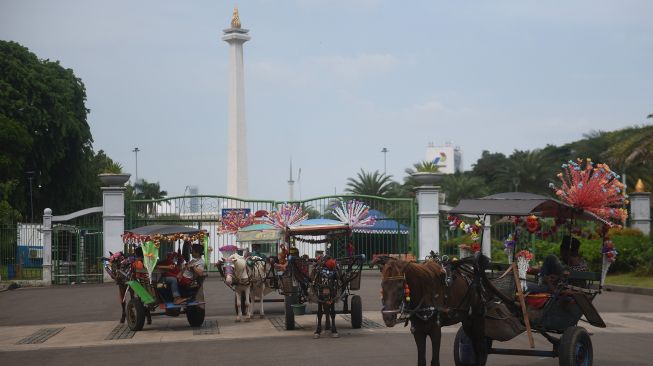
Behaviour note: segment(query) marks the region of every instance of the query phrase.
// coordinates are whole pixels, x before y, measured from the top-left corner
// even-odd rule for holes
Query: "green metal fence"
[[[14,225],[0,227],[0,278],[3,280],[41,280],[42,276],[43,248],[43,236],[40,224],[32,224],[18,223]]]
[[[193,196],[174,197],[156,200],[132,200],[126,207],[126,229],[155,224],[178,224],[207,230],[211,247],[215,248],[208,258],[209,263],[216,263],[220,257],[217,249],[225,245],[237,245],[242,248],[249,244],[236,242],[235,235],[218,233],[219,221],[224,210],[234,209],[248,210],[252,213],[260,210],[271,211],[286,202],[267,200],[248,200],[222,196],[197,195]],[[338,201],[355,199],[366,203],[373,210],[372,214],[377,215],[378,229],[353,232],[352,241],[356,254],[365,254],[369,258],[378,253],[404,253],[412,251],[416,246],[417,239],[416,230],[416,214],[414,199],[391,199],[379,197],[354,195],[333,195],[292,202],[301,205],[310,218],[330,218],[330,211]],[[312,257],[317,250],[326,250],[318,244],[306,243],[297,240],[295,244],[302,254],[307,254]],[[343,254],[337,250],[344,250],[344,245],[338,244],[328,249],[335,255]]]

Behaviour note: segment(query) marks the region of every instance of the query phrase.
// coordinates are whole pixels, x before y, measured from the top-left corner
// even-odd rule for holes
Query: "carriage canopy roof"
[[[160,225],[150,225],[136,228],[128,230],[125,232],[140,235],[156,235],[189,234],[195,234],[206,230],[199,229],[180,225]]]
[[[328,219],[308,219],[291,226],[288,230],[288,235],[324,235],[332,233],[346,232],[350,231],[350,226],[340,221]]]
[[[535,194],[520,192],[509,192],[507,193],[500,193],[477,199],[464,199],[460,201],[458,205],[448,212],[452,214],[469,214],[511,216],[522,216],[533,215],[545,217],[555,217],[567,219],[574,219],[595,220],[605,223],[609,223],[590,212],[575,208],[562,202],[552,198]]]
[[[238,230],[237,235],[237,242],[265,242],[276,241],[281,238],[281,231],[275,227],[271,225],[267,224],[256,224],[247,226]]]

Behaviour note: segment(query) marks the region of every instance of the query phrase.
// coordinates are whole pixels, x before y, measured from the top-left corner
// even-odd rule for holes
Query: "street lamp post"
[[[390,151],[385,147],[383,147],[381,151],[384,155],[384,176],[387,172],[387,158],[386,160],[387,153]]]
[[[34,223],[34,218],[33,199],[33,183],[34,171],[30,171],[26,172],[29,181],[30,195],[30,207],[31,219],[30,223]]]
[[[141,150],[137,147],[136,147],[131,151],[135,153],[135,179],[134,188],[138,182],[138,152]]]

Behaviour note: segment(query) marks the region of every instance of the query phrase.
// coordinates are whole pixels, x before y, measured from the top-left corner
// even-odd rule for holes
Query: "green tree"
[[[516,150],[510,157],[507,164],[500,169],[496,177],[504,182],[508,182],[510,185],[508,191],[518,191],[545,194],[549,193],[548,183],[552,181],[553,177],[554,167],[544,160],[544,156],[541,152],[541,150],[523,151]]]
[[[381,196],[381,197],[389,195],[393,187],[392,176],[381,173],[378,170],[373,172],[367,172],[361,169],[356,178],[348,178],[345,191],[354,194],[376,196]]]
[[[4,182],[12,180],[17,182],[16,188],[6,200],[12,207],[24,213],[29,212],[30,185],[25,172],[33,172],[33,181],[35,212],[42,212],[43,207],[50,207],[56,212],[63,213],[82,208],[90,204],[97,204],[101,196],[91,161],[93,157],[91,132],[86,119],[88,112],[85,106],[86,94],[84,85],[71,69],[64,68],[59,63],[40,59],[26,48],[14,42],[0,41],[0,136],[6,137],[8,133],[19,139],[8,147],[3,143],[0,160],[4,169],[9,169],[9,175],[0,178]],[[11,159],[14,154],[22,155],[22,159]],[[8,166],[7,159],[12,160]]]
[[[626,174],[628,187],[634,187],[635,183],[638,178],[643,179],[645,183],[649,188],[653,183],[653,125],[636,128],[629,128],[614,132],[619,136],[611,139],[618,142],[611,145],[604,154],[605,159],[610,163],[612,168],[621,173]]]
[[[471,174],[459,173],[444,176],[441,184],[443,192],[445,193],[446,202],[450,205],[455,206],[461,199],[472,198],[476,198],[486,196],[489,192],[484,180],[480,177]]]
[[[132,189],[128,188],[127,191],[130,195],[133,195],[133,198],[139,200],[156,200],[164,198],[167,194],[167,192],[161,189],[159,182],[153,183],[148,182],[144,179],[140,179],[138,183],[137,181]],[[152,214],[156,213],[156,203],[151,202],[146,205],[147,212],[139,212],[136,214]]]
[[[500,173],[509,163],[509,159],[502,153],[491,153],[487,150],[483,150],[482,155],[472,167],[472,175],[482,178],[488,186],[489,193],[496,193],[510,190],[510,183],[503,178]]]

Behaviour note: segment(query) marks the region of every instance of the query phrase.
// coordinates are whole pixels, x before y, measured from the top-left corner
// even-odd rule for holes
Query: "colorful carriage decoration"
[[[558,175],[563,183],[560,187],[551,186],[562,201],[539,195],[515,192],[498,194],[479,199],[464,199],[450,211],[451,226],[462,227],[463,216],[482,216],[486,215],[517,218],[514,223],[522,226],[522,235],[537,233],[549,236],[565,223],[573,233],[573,226],[579,221],[592,221],[599,224],[598,233],[603,238],[602,257],[602,270],[598,272],[570,272],[558,285],[557,289],[552,293],[524,295],[523,286],[527,280],[526,273],[532,254],[526,250],[519,251],[518,230],[506,240],[506,252],[509,256],[509,266],[496,265],[501,275],[486,275],[484,284],[494,296],[493,302],[503,304],[509,313],[493,318],[486,314],[486,332],[487,346],[483,355],[474,354],[468,337],[460,327],[454,343],[454,357],[456,365],[484,365],[489,354],[497,354],[548,357],[558,357],[560,365],[591,365],[593,356],[590,334],[577,324],[582,318],[591,325],[602,328],[607,326],[592,303],[595,297],[601,293],[608,269],[617,254],[607,235],[608,229],[625,221],[627,213],[622,207],[627,203],[619,177],[603,164],[595,165],[588,159],[562,165],[564,172]],[[532,333],[539,333],[552,344],[552,350],[494,348],[492,342],[509,340],[524,332],[528,333],[530,347],[534,348]],[[555,218],[554,228],[543,229],[538,218]],[[527,302],[533,306],[526,307]],[[613,220],[620,221],[616,225]]]

